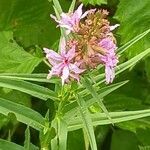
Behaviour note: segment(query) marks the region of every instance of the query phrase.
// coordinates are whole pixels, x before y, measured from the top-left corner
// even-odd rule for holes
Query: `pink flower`
[[[115,51],[117,48],[113,41],[109,38],[105,38],[101,40],[99,44],[99,46],[103,48],[105,51],[106,49],[106,55],[101,55],[100,57],[101,61],[105,64],[105,70],[106,82],[108,83],[112,83],[113,80],[115,76],[115,72],[114,68],[115,68],[118,62],[118,59],[115,53]]]
[[[86,11],[84,14],[82,11],[83,4],[81,4],[74,13],[69,13],[71,14],[67,13],[62,13],[61,16],[60,14],[61,18],[62,19],[58,20],[57,19],[55,16],[51,15],[50,14],[51,18],[52,18],[58,23],[60,24],[58,26],[62,27],[67,29],[66,34],[68,34],[72,31],[73,32],[78,32],[79,28],[79,23],[82,18],[86,17],[88,13],[91,13],[95,11],[95,9],[90,9],[92,10]]]
[[[61,77],[62,81],[62,85],[64,85],[65,82],[69,81],[69,77],[71,77],[79,81],[79,74],[83,72],[84,70],[79,68],[79,66],[77,62],[73,63],[73,59],[75,56],[75,46],[74,46],[68,51],[66,51],[66,43],[64,39],[62,39],[61,42],[61,49],[60,54],[56,53],[55,51],[44,48],[44,52],[46,53],[46,58],[47,58],[49,62],[52,66],[51,70],[49,71],[48,78],[51,78],[53,76],[57,76]]]

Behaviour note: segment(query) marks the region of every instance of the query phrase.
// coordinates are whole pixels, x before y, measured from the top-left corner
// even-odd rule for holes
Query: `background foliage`
[[[50,13],[54,14],[52,3],[47,0],[0,0],[0,73],[47,73],[48,67],[43,63],[44,56],[42,48],[47,47],[51,48],[55,47],[60,35],[59,29],[56,29],[55,24],[49,17]],[[5,150],[11,149],[13,147],[17,150],[26,149],[30,150],[35,149],[41,145],[45,145],[46,141],[42,140],[43,137],[53,138],[56,134],[52,127],[46,135],[39,135],[39,132],[46,126],[44,117],[49,108],[49,119],[53,119],[56,112],[55,103],[50,99],[57,99],[54,90],[53,84],[46,80],[46,75],[42,74],[41,76],[35,76],[34,79],[40,82],[37,86],[30,75],[27,80],[31,80],[34,82],[28,83],[25,81],[18,81],[0,76],[0,139],[0,149]],[[126,80],[130,80],[127,84],[111,93],[104,98],[104,103],[108,110],[109,111],[135,111],[150,108],[150,58],[148,55],[137,64],[131,67],[125,72],[118,75],[114,83]],[[118,43],[118,47],[122,46],[136,36],[149,29],[150,25],[150,11],[149,13],[150,3],[148,0],[132,0],[128,1],[124,0],[79,0],[86,5],[85,9],[94,7],[108,9],[110,13],[109,18],[114,24],[119,22],[120,26],[115,33]],[[150,134],[150,117],[114,124],[116,126],[110,125],[95,126],[94,130],[95,132],[97,145],[99,150],[143,150],[150,147],[150,142],[149,138]],[[149,36],[150,38],[150,33],[149,33],[135,44],[126,50],[119,62],[124,62],[132,58],[146,49],[150,47]],[[67,147],[68,150],[73,150],[77,148],[82,150],[86,148],[84,141],[86,138],[81,129],[77,126],[78,130],[68,132]],[[67,11],[72,1],[67,0],[60,0],[63,10]],[[67,135],[60,130],[59,132],[62,139]],[[97,107],[98,106],[90,107],[90,111],[96,111]],[[26,127],[26,120],[32,128],[30,129]],[[64,130],[66,128],[62,121],[59,121]],[[86,123],[90,121],[87,115],[85,122]],[[50,82],[56,83],[58,81],[54,79]],[[8,113],[9,109],[13,113]],[[75,124],[75,122],[70,122],[70,124]],[[83,106],[85,104],[78,102]],[[39,95],[39,91],[43,91]],[[18,121],[24,122],[20,124]],[[121,146],[118,146],[118,141]],[[51,98],[48,100],[46,101],[47,98]],[[25,78],[23,75],[21,78]],[[13,108],[18,108],[17,110]]]

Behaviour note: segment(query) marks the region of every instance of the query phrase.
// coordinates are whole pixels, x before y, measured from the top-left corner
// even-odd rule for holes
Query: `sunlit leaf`
[[[17,118],[17,120],[34,128],[38,130],[40,130],[44,128],[45,122],[43,117],[37,112],[29,108],[24,106],[10,101],[5,99],[0,98],[0,113],[5,114],[3,115],[8,115],[8,113],[14,113]]]
[[[107,4],[107,0],[81,0],[84,4],[88,4],[95,5]]]
[[[150,116],[150,109],[146,109],[148,110],[131,111],[114,112],[109,112],[109,114],[113,122],[114,123],[118,123],[131,120],[137,119]],[[92,122],[93,126],[102,125],[111,124],[111,122],[107,117],[105,113],[94,113],[96,114],[91,114]],[[77,117],[69,121],[68,122],[68,129],[71,130],[75,130],[83,127],[82,122],[82,121],[81,117]]]
[[[51,90],[49,90],[49,89],[39,85],[25,81],[20,80],[10,79],[7,78],[7,81],[5,77],[3,78],[4,77],[0,77],[0,87],[3,87],[12,89],[20,91],[28,94],[39,98],[43,100],[47,100],[49,98],[53,100],[57,100],[58,98],[57,99],[57,94],[56,94]]]
[[[19,145],[12,142],[7,141],[2,139],[0,139],[0,149],[3,150],[25,150],[25,148]]]
[[[31,73],[34,69],[42,60],[39,58],[35,57],[28,53],[13,40],[13,33],[11,32],[0,32],[0,66],[0,72],[4,72],[11,73],[13,72],[18,73]]]
[[[89,142],[90,140],[91,149],[93,150],[97,150],[96,139],[95,140],[94,130],[92,124],[92,120],[91,120],[89,111],[84,100],[85,99],[83,99],[78,95],[76,96],[80,111],[82,122],[83,120],[83,128],[85,129]]]

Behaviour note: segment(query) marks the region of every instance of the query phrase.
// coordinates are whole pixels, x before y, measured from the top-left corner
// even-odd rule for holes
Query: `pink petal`
[[[73,59],[75,56],[75,46],[76,45],[72,46],[72,48],[67,52],[66,57],[69,61]]]
[[[85,12],[84,13],[81,17],[81,19],[82,19],[88,15],[89,13],[93,13],[97,10],[95,9],[91,9]]]
[[[115,76],[114,69],[115,68],[112,68],[106,65],[105,68],[106,84],[107,83],[112,83]]]
[[[62,84],[63,86],[65,82],[69,77],[69,70],[68,66],[65,66],[63,69],[61,78],[62,80]]]
[[[59,63],[61,64],[58,64],[52,67],[50,73],[49,72],[48,77],[50,77],[54,75],[56,76],[60,76],[60,75],[62,71],[64,66],[63,63]]]
[[[61,16],[61,20],[63,23],[67,22],[65,23],[70,23],[71,21],[71,16],[69,14],[63,13],[59,16]]]
[[[83,4],[81,4],[74,13],[74,17],[80,19],[82,15],[82,10]]]
[[[77,65],[73,64],[69,64],[69,67],[70,71],[75,72],[73,73],[79,74],[85,71],[85,69],[80,69]]]
[[[48,48],[43,48],[43,49],[46,54],[46,56],[49,60],[49,58],[54,60],[55,61],[62,61],[62,59],[61,55],[60,55],[54,51],[52,50],[46,49]]]

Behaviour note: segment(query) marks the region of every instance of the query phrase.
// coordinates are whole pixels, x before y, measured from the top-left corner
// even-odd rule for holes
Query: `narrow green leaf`
[[[26,150],[30,150],[30,130],[28,125],[25,131],[25,139],[24,146]]]
[[[25,74],[17,73],[19,74],[15,73],[1,73],[0,75],[0,79],[2,76],[2,78],[15,79],[23,80],[30,81],[42,82],[43,84],[43,82],[50,83],[56,83],[60,82],[60,79],[56,78],[47,79],[47,74]]]
[[[76,95],[76,97],[80,110],[81,117],[83,124],[83,126],[86,132],[90,142],[91,148],[93,150],[97,150],[96,140],[95,138],[94,131],[91,118],[90,119],[90,114],[87,107],[86,108],[86,104],[84,100],[85,99],[83,99],[78,95]]]
[[[61,12],[62,14],[62,9],[58,0],[53,0],[53,3],[56,9],[60,16]]]
[[[58,135],[57,133],[56,135],[51,141],[51,150],[58,150],[58,146],[59,144],[58,141],[59,143]],[[55,132],[58,133],[58,122],[56,118],[52,121],[51,127],[55,129]]]
[[[150,32],[150,29],[149,29],[144,32],[138,35],[125,44],[119,48],[117,49],[118,55],[122,54],[123,52],[137,42],[145,36]]]
[[[131,59],[126,62],[121,64],[117,67],[116,68],[116,74],[120,74],[120,73],[134,65],[148,54],[150,53],[150,48],[147,49],[141,53]]]
[[[5,77],[3,78],[4,77],[0,77],[0,87],[3,87],[17,90],[31,95],[39,98],[43,100],[47,100],[49,98],[53,100],[57,100],[57,95],[51,90],[50,90],[47,88],[40,86],[39,85],[24,81],[12,79],[8,79],[7,77],[7,81]]]
[[[17,119],[17,120],[34,128],[38,130],[40,130],[44,128],[45,122],[43,117],[37,112],[29,108],[19,104],[13,102],[5,99],[0,98],[0,113],[5,114],[3,115],[8,115],[8,113],[14,113],[16,115]]]
[[[146,55],[150,53],[150,48],[149,48],[145,50],[141,53],[127,61],[121,64],[116,67],[116,72],[115,74],[117,75],[126,70],[127,69],[128,69],[134,65],[139,61],[145,57]],[[100,74],[95,76],[93,76],[94,80],[96,83],[94,83],[94,87],[98,86],[99,85],[104,82],[105,82],[105,73]],[[87,89],[83,89],[83,87],[81,84],[79,87],[79,91],[80,95],[82,92],[82,94],[84,93],[88,93],[88,90]]]
[[[104,104],[103,103],[101,98],[99,98],[99,96],[97,92],[96,91],[93,86],[87,78],[84,78],[82,81],[83,85],[91,94],[95,100],[96,100],[100,107],[104,112],[107,116],[108,118],[112,123],[113,125],[113,123],[110,116],[109,115],[109,114]]]
[[[57,19],[60,20],[60,15],[58,11],[55,6],[53,6]],[[66,38],[65,29],[61,27],[60,27],[60,30],[61,30],[61,36]],[[59,46],[59,51],[60,51],[60,46]],[[59,45],[60,45],[60,44]]]
[[[67,135],[68,129],[67,131],[67,126],[66,122],[63,122],[65,121],[60,118],[58,118],[58,131],[59,143],[58,147],[60,147],[57,149],[62,150],[66,150],[67,148]]]
[[[128,82],[129,81],[125,81],[121,82],[114,84],[111,85],[100,89],[98,90],[99,98],[101,99],[115,90],[119,88]],[[69,119],[73,117],[72,116],[76,114],[78,110],[78,106],[76,101],[68,105],[64,108],[64,112],[63,113],[65,114],[64,119],[69,120],[67,119],[71,120]],[[92,99],[88,99],[86,100],[85,98],[86,106],[88,107],[95,103],[97,100],[94,98],[90,98]]]
[[[0,150],[25,150],[25,148],[12,142],[7,141],[2,139],[0,139]]]
[[[118,123],[131,120],[137,119],[150,116],[150,109],[146,109],[148,110],[131,111],[117,112],[109,112],[109,114],[113,121],[113,123]],[[105,113],[94,113],[96,114],[91,114],[91,115],[93,126],[102,125],[111,124],[111,122],[107,117]],[[68,130],[70,131],[79,129],[83,127],[82,123],[82,119],[81,117],[77,117],[67,122],[68,124]]]
[[[68,13],[72,13],[74,11],[76,0],[72,0],[72,2],[69,9]]]

